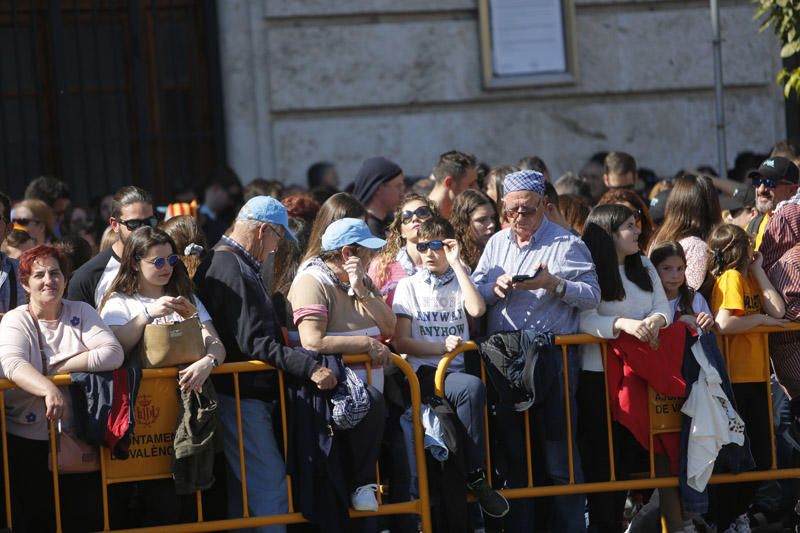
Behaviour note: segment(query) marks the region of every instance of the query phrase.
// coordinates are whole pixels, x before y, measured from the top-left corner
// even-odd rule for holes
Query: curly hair
[[[491,206],[493,210],[493,219],[495,223],[495,230],[500,228],[496,204],[486,195],[478,190],[468,189],[456,197],[450,219],[455,231],[456,238],[461,246],[461,258],[467,266],[474,270],[482,253],[482,246],[475,241],[471,227],[471,215],[479,207],[483,205]]]
[[[389,267],[395,260],[398,253],[405,245],[405,241],[401,233],[403,208],[409,203],[414,201],[418,201],[423,203],[430,208],[434,216],[438,216],[438,210],[435,204],[426,197],[415,193],[409,193],[404,196],[402,201],[395,212],[393,219],[387,230],[387,244],[374,259],[375,271],[375,275],[373,281],[377,287],[381,287],[388,281],[389,275]]]

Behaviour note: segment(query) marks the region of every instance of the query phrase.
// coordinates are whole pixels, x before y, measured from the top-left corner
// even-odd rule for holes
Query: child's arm
[[[745,332],[755,327],[762,326],[783,326],[788,324],[787,320],[777,318],[764,314],[734,315],[731,310],[720,308],[716,315],[716,320],[720,334],[735,334]]]
[[[705,312],[700,312],[696,315],[688,314],[683,314],[678,320],[688,324],[693,327],[696,327],[703,331],[703,333],[709,333],[715,324],[714,317]]]
[[[782,318],[785,314],[785,303],[781,296],[771,283],[763,269],[763,255],[756,251],[753,261],[750,266],[750,271],[757,280],[761,292],[762,302],[762,307],[765,313],[775,318]]]
[[[450,336],[443,342],[432,342],[412,338],[411,333],[411,319],[398,315],[396,324],[395,331],[392,341],[396,349],[401,353],[414,356],[441,356],[445,353],[454,349],[464,341],[461,338],[456,336]]]
[[[486,311],[486,305],[484,300],[460,260],[460,247],[458,243],[455,239],[447,239],[442,242],[445,244],[445,252],[448,262],[453,269],[464,297],[464,306],[467,313],[471,316],[477,318],[483,316]]]

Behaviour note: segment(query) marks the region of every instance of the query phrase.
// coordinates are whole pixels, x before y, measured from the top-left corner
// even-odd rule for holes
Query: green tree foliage
[[[759,6],[754,16],[754,20],[763,18],[760,27],[760,32],[772,27],[782,46],[780,54],[782,58],[789,58],[800,51],[800,3],[793,0],[752,0]],[[783,68],[777,77],[777,82],[783,85],[786,99],[793,90],[796,95],[800,95],[800,66],[791,71]]]

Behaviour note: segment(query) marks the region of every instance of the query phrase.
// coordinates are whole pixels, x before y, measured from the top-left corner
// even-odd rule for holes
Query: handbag
[[[72,428],[62,431],[60,418],[57,422],[56,449],[59,473],[86,473],[100,470],[100,460],[98,447],[89,444],[78,438]],[[44,343],[37,317],[28,307],[28,311],[32,318],[37,331],[39,350],[42,366],[42,372],[45,376],[49,375],[49,366],[43,349]],[[53,471],[52,448],[48,452],[48,470]]]
[[[61,430],[60,419],[57,425],[58,431],[56,438],[56,445],[58,464],[58,472],[67,474],[74,473],[81,473],[94,472],[100,470],[100,465],[99,448],[89,444],[77,437],[74,429]],[[48,453],[48,469],[52,472],[52,453]]]
[[[206,355],[206,350],[202,334],[202,327],[198,317],[194,316],[185,320],[168,324],[150,324],[145,327],[142,339],[139,344],[139,356],[142,368],[154,368],[171,367],[196,362]]]

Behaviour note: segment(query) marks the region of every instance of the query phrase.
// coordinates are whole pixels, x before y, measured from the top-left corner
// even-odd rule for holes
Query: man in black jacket
[[[330,369],[321,366],[308,354],[285,347],[279,341],[281,336],[269,296],[259,273],[261,264],[276,249],[280,238],[296,239],[288,227],[288,215],[284,207],[275,199],[265,196],[257,196],[248,201],[238,214],[231,234],[222,238],[197,271],[195,280],[198,295],[206,305],[227,352],[226,361],[231,362],[259,359],[291,375],[311,379],[322,391],[336,387],[336,379]],[[285,467],[272,430],[272,413],[276,396],[274,373],[242,373],[240,380],[242,430],[245,458],[249,514],[255,516],[288,513]],[[219,396],[219,412],[225,444],[224,449],[229,472],[241,482],[236,413],[232,376],[218,376],[215,382]],[[242,506],[240,486],[229,487],[228,505],[230,517],[241,516]],[[284,531],[283,525],[269,531]]]
[[[115,278],[120,268],[120,259],[129,236],[137,229],[143,226],[155,227],[159,220],[154,215],[152,198],[148,192],[135,186],[127,186],[118,190],[113,197],[111,216],[108,222],[111,230],[118,235],[118,240],[108,249],[100,253],[73,272],[67,288],[66,299],[85,302],[98,309],[105,293]]]

